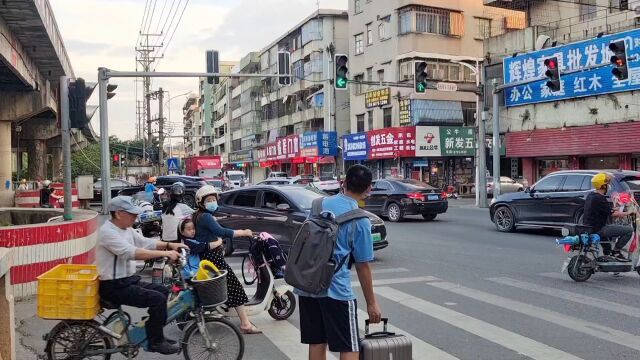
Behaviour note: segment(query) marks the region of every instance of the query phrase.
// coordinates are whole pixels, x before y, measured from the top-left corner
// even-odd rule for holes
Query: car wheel
[[[433,221],[437,216],[437,214],[429,213],[425,213],[421,216],[427,221]]]
[[[196,208],[196,205],[194,196],[189,194],[185,194],[183,197],[183,201],[182,202],[186,205],[192,208]]]
[[[583,224],[584,218],[584,214],[585,213],[581,212],[576,216],[576,224],[581,225]]]
[[[494,222],[498,231],[503,232],[512,232],[515,228],[515,217],[512,212],[509,208],[505,206],[501,206],[495,210],[494,217]]]
[[[233,244],[232,240],[228,239],[224,242],[224,256],[230,256],[233,254],[234,250]]]
[[[387,210],[386,211],[388,219],[393,222],[399,222],[403,217],[402,211],[399,205],[395,203],[392,203],[387,206]]]

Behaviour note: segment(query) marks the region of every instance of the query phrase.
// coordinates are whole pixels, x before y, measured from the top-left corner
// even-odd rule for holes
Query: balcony
[[[216,129],[224,126],[226,122],[226,118],[223,117],[223,118],[213,122],[213,127],[216,128]]]
[[[510,10],[526,10],[531,8],[533,3],[541,3],[546,0],[484,0],[484,5],[493,7],[502,8]]]
[[[290,115],[286,115],[279,118],[278,119],[278,127],[283,127],[287,126],[292,125],[292,116]]]
[[[213,146],[219,146],[223,144],[225,144],[226,141],[225,136],[223,136],[216,138],[213,142]]]
[[[232,98],[235,98],[239,96],[242,92],[241,86],[237,86],[231,91]]]
[[[240,107],[232,111],[232,119],[235,119],[240,118],[243,112],[243,109]]]
[[[279,119],[270,119],[267,124],[267,129],[265,130],[274,130],[279,128]]]

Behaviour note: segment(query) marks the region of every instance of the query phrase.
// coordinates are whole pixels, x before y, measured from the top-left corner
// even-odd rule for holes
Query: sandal
[[[251,328],[247,329],[244,329],[240,328],[240,329],[243,334],[262,334],[262,331],[258,329],[255,325],[251,324]]]

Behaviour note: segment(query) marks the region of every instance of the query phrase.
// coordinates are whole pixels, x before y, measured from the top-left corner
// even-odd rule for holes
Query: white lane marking
[[[414,360],[415,359],[444,360],[457,360],[459,359],[440,349],[417,338],[406,331],[396,327],[389,323],[388,326],[388,331],[393,332],[397,334],[406,336],[412,343],[412,351]],[[360,329],[364,335],[365,321],[368,317],[368,315],[365,311],[358,309],[358,320]],[[380,325],[370,325],[373,326],[382,326]]]
[[[603,281],[598,280],[598,281],[591,280],[587,283],[581,284],[581,286],[586,287],[600,288],[612,291],[634,295],[640,297],[640,289],[635,287],[627,286],[619,284],[614,280],[607,282],[606,278],[601,280]],[[566,274],[556,273],[542,273],[538,275],[540,275],[549,278],[564,280],[570,282],[574,282]],[[609,276],[614,277],[610,273]]]
[[[381,287],[375,289],[375,293],[386,298],[424,314],[430,317],[435,318],[468,332],[521,354],[525,355],[534,359],[556,360],[581,359],[568,353],[499,327],[430,302],[420,299],[389,287]]]
[[[373,286],[383,286],[397,284],[419,282],[425,282],[438,281],[439,279],[435,277],[431,276],[422,276],[418,277],[393,278],[389,279],[381,279],[373,280]],[[360,284],[358,280],[350,282],[353,287],[360,287]]]
[[[579,332],[603,340],[607,341],[640,351],[640,336],[638,336],[598,324],[573,317],[557,312],[514,300],[447,282],[433,282],[426,285],[441,289],[482,302],[531,317],[543,320],[573,331]]]
[[[633,317],[640,318],[640,309],[633,307],[576,293],[564,290],[544,286],[536,284],[513,279],[506,277],[498,277],[496,278],[488,278],[487,280],[501,284],[557,298],[581,304],[592,306],[601,309],[614,312]]]

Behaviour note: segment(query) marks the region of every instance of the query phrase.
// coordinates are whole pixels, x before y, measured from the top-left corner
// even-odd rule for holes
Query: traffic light
[[[544,64],[547,68],[545,75],[548,80],[546,83],[547,87],[553,92],[560,91],[561,87],[560,74],[557,57],[553,57],[545,59]]]
[[[96,106],[87,106],[86,102],[88,100],[97,84],[95,83],[86,83],[84,79],[78,77],[75,81],[69,84],[69,90],[68,94],[69,100],[69,108],[70,128],[74,128],[78,129],[86,127],[95,113],[98,107]],[[112,91],[115,90],[112,86]],[[111,85],[116,87],[116,85]]]
[[[417,93],[426,93],[428,73],[426,72],[427,68],[427,63],[424,61],[414,61],[414,91]]]
[[[107,84],[107,98],[108,100],[112,98],[116,95],[114,91],[117,89],[118,85],[114,84]]]
[[[626,45],[623,39],[609,44],[609,47],[613,54],[610,61],[613,66],[612,73],[618,80],[626,80],[629,76],[628,71],[627,56]]]
[[[120,159],[122,166],[126,166],[127,165],[126,162],[126,158],[125,154],[120,154]]]
[[[335,68],[335,77],[334,86],[336,90],[346,90],[348,81],[348,56],[344,54],[336,54],[334,58]]]
[[[219,73],[219,55],[218,51],[214,50],[207,50],[206,55],[207,73]],[[207,77],[208,84],[219,84],[219,77]]]
[[[286,51],[279,51],[278,54],[278,75],[291,75],[290,68],[290,53]],[[279,77],[277,82],[281,85],[291,85],[291,77],[289,76],[287,77]]]
[[[113,154],[113,166],[115,167],[119,167],[120,165],[120,154]]]

